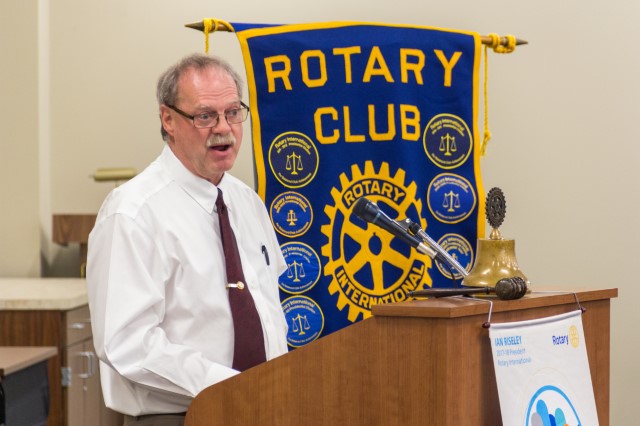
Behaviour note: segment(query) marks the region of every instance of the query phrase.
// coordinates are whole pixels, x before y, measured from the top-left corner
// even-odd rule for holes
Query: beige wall
[[[34,25],[37,21],[37,0],[26,0],[17,2],[0,2],[0,205],[0,273],[4,276],[37,276],[40,272],[39,188],[38,109],[38,40]]]
[[[163,68],[185,53],[203,50],[203,35],[182,25],[211,16],[238,22],[301,22],[331,20],[377,21],[429,25],[517,35],[531,42],[510,56],[490,55],[490,121],[493,137],[482,165],[485,188],[500,186],[507,196],[508,212],[502,231],[507,238],[516,238],[519,263],[534,285],[619,287],[621,296],[612,302],[612,424],[628,424],[635,416],[634,397],[640,373],[635,357],[640,335],[632,325],[639,295],[635,270],[640,229],[636,218],[640,203],[637,131],[640,65],[638,52],[640,3],[567,0],[544,0],[524,2],[453,0],[445,2],[406,0],[379,3],[368,0],[305,2],[290,0],[254,0],[218,5],[203,0],[183,2],[150,0],[73,0],[39,1],[45,12],[49,46],[37,53],[48,62],[39,65],[46,84],[36,93],[38,66],[34,24],[36,2],[0,2],[0,44],[3,48],[0,115],[2,154],[0,177],[2,207],[0,274],[34,275],[39,260],[37,236],[41,227],[44,270],[54,273],[66,269],[75,249],[51,246],[48,220],[52,213],[95,212],[112,185],[94,182],[88,177],[98,167],[132,166],[140,170],[161,151],[154,92],[155,79]],[[212,51],[230,58],[240,69],[242,64],[235,36],[220,32],[212,37]],[[252,185],[253,178],[248,139],[234,173]],[[37,135],[33,115],[38,99],[51,99],[42,112],[50,124],[45,135]],[[38,172],[51,176],[38,185]],[[46,158],[38,165],[38,155]]]

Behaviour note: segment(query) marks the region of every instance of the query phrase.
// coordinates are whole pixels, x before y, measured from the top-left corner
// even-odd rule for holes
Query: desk
[[[57,347],[0,347],[0,383],[3,391],[0,395],[0,424],[6,424],[11,426],[30,425],[46,425],[49,411],[49,388],[47,368],[47,360],[57,355]]]

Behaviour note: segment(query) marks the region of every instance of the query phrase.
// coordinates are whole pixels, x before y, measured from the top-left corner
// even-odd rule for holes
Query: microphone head
[[[364,197],[360,197],[362,198],[357,199],[353,207],[353,213],[358,217],[366,222],[370,222],[374,221],[376,217],[379,213],[379,207],[373,202]]]
[[[528,289],[526,282],[522,277],[516,276],[509,278],[504,278],[498,281],[495,287],[495,293],[499,299],[504,300],[513,300],[521,298],[525,295]]]

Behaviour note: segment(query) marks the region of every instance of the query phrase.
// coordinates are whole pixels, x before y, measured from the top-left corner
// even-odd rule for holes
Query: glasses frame
[[[243,102],[239,101],[241,106],[238,108],[234,108],[229,111],[225,111],[222,115],[216,112],[209,112],[212,114],[216,114],[216,118],[214,124],[209,126],[200,126],[196,125],[195,120],[196,117],[180,109],[173,105],[169,104],[164,104],[169,108],[173,110],[181,115],[186,118],[192,121],[193,126],[197,128],[215,128],[220,122],[220,118],[223,114],[228,125],[239,124],[243,122],[248,118],[250,110],[249,106]],[[230,123],[227,114],[231,111],[238,110],[246,110],[246,117],[242,120],[236,123]]]

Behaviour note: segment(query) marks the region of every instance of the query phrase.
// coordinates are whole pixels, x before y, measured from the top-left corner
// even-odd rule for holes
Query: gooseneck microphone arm
[[[441,246],[436,242],[417,224],[407,218],[402,221],[406,224],[408,228],[414,235],[418,235],[422,240],[445,259],[447,263],[454,267],[463,277],[467,277],[469,274],[467,270],[458,262]]]
[[[418,238],[410,233],[396,221],[390,218],[373,202],[361,196],[355,203],[353,208],[353,212],[356,216],[365,221],[376,225],[386,230],[423,254],[425,254],[432,258],[436,256],[437,252],[425,244]]]

